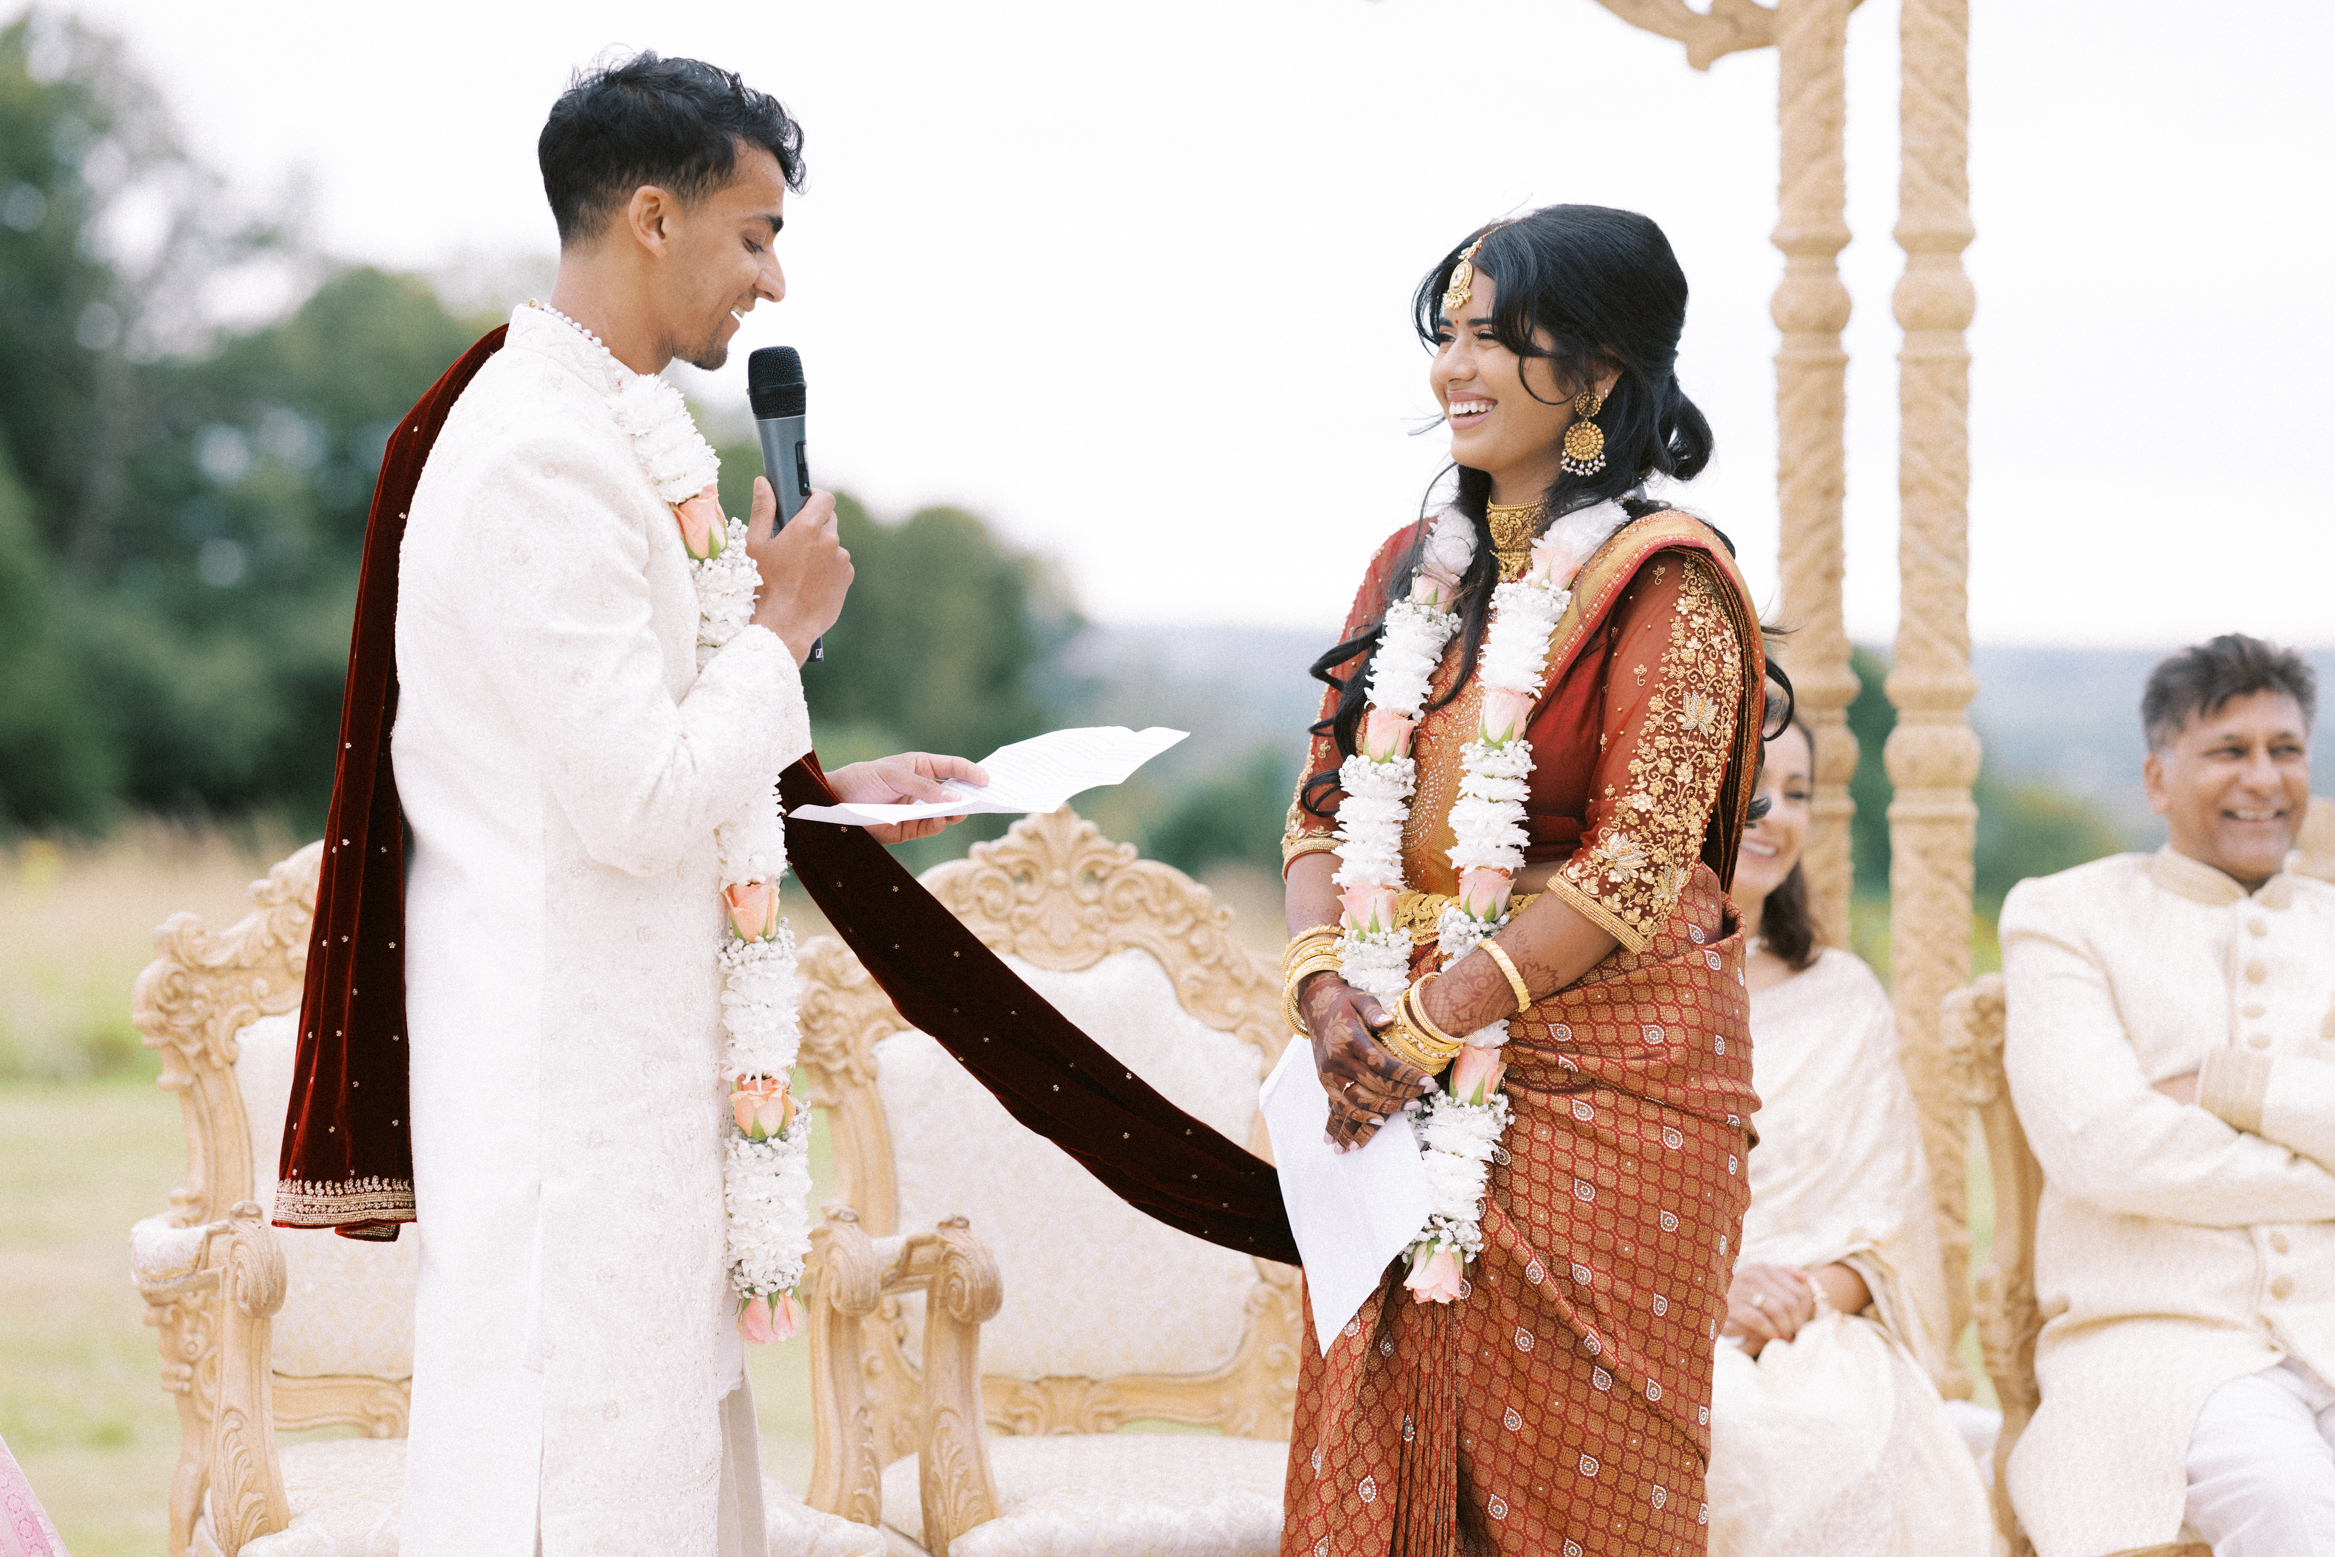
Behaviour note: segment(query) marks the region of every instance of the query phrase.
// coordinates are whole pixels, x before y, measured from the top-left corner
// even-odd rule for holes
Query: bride
[[[1739,917],[1725,895],[1752,795],[1766,680],[1758,622],[1723,536],[1643,494],[1650,477],[1693,478],[1710,458],[1711,432],[1673,372],[1688,288],[1663,233],[1642,215],[1593,206],[1553,206],[1473,233],[1434,267],[1413,302],[1458,474],[1450,507],[1390,537],[1365,573],[1341,642],[1315,669],[1329,686],[1285,842],[1288,1012],[1311,1039],[1337,1145],[1356,1145],[1415,1099],[1436,1203],[1412,1250],[1323,1354],[1307,1320],[1287,1481],[1286,1555],[1702,1552],[1711,1363],[1748,1192],[1750,1065]]]

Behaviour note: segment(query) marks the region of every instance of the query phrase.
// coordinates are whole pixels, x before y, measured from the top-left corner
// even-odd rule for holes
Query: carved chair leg
[[[224,1557],[234,1557],[249,1540],[286,1529],[290,1516],[273,1437],[271,1319],[285,1301],[287,1278],[282,1249],[257,1202],[243,1201],[230,1210],[231,1234],[220,1281],[221,1347],[220,1383],[213,1423],[210,1481],[211,1530]]]
[[[862,1365],[862,1323],[877,1305],[881,1289],[881,1264],[853,1208],[833,1207],[812,1234],[803,1285],[809,1341],[815,1423],[814,1462],[808,1498],[809,1506],[872,1527],[882,1527],[880,1469]]]

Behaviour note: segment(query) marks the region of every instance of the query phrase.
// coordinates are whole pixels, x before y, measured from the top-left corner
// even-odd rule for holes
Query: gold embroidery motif
[[[1729,623],[1706,563],[1689,558],[1680,581],[1676,610],[1628,764],[1629,793],[1598,819],[1593,835],[1560,871],[1561,878],[1644,939],[1658,932],[1680,895],[1700,850],[1707,820],[1725,773],[1732,743],[1725,712],[1740,702],[1742,668]],[[1658,580],[1662,564],[1650,570]]]

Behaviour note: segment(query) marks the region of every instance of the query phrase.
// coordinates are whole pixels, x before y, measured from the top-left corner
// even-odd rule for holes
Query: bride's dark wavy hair
[[[1593,476],[1560,473],[1543,496],[1549,520],[1609,499],[1620,502],[1634,520],[1665,507],[1638,495],[1643,483],[1656,473],[1682,482],[1698,475],[1710,460],[1713,438],[1707,419],[1682,391],[1674,370],[1688,296],[1688,284],[1660,227],[1642,214],[1598,206],[1556,205],[1467,235],[1420,283],[1412,302],[1414,329],[1432,349],[1441,330],[1441,302],[1463,249],[1481,236],[1472,266],[1497,284],[1490,326],[1496,339],[1520,358],[1549,361],[1558,395],[1567,399],[1608,369],[1618,376],[1595,420],[1604,433],[1605,465]],[[1439,473],[1429,495],[1456,469],[1454,507],[1474,525],[1477,549],[1455,599],[1464,650],[1462,674],[1438,705],[1455,697],[1474,667],[1485,634],[1498,566],[1485,516],[1492,480],[1486,472],[1457,465]],[[1311,668],[1312,675],[1340,691],[1337,709],[1312,733],[1332,735],[1342,756],[1357,751],[1369,665],[1383,634],[1383,621],[1329,650]],[[1333,772],[1308,780],[1302,802],[1314,813],[1337,782]],[[1394,574],[1399,581],[1415,570],[1425,531]],[[1341,678],[1336,669],[1361,654],[1354,672]]]

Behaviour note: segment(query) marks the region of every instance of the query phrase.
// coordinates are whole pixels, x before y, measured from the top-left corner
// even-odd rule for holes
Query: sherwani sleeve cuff
[[[748,625],[720,650],[706,668],[706,675],[718,674],[766,686],[776,715],[774,771],[792,765],[813,747],[801,674],[790,647],[772,631],[759,625]]]
[[[2261,1135],[2264,1104],[2268,1095],[2273,1066],[2270,1056],[2225,1047],[2210,1052],[2201,1068],[2197,1104],[2238,1131]]]

